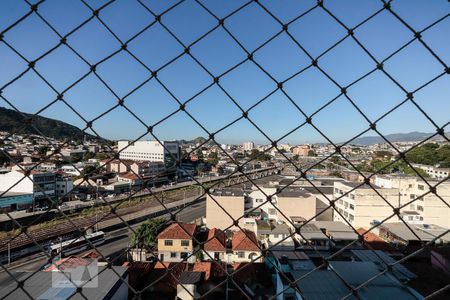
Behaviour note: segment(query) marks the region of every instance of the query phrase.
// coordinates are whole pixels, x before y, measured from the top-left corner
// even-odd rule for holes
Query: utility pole
[[[11,259],[10,246],[10,242],[8,242],[8,266],[10,266]]]
[[[59,239],[60,243],[59,251],[60,257],[60,261],[62,258],[62,238],[60,235]]]

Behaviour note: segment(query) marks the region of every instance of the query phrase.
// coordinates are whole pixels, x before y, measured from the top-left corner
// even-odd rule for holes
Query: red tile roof
[[[235,251],[260,251],[260,248],[258,247],[258,243],[254,232],[246,229],[241,230],[233,233],[232,242],[232,250]]]
[[[223,262],[215,261],[211,261],[205,262],[207,261],[203,262],[196,262],[193,267],[193,271],[196,272],[201,272],[205,273],[204,277],[206,281],[207,279],[208,281],[211,277],[215,278],[218,278],[226,276],[226,264]]]
[[[360,235],[364,234],[364,242],[370,245],[370,249],[377,250],[392,251],[396,249],[391,246],[391,245],[372,232],[369,232],[365,233],[367,230],[363,228],[361,228],[357,229],[357,231]]]
[[[159,234],[157,238],[160,239],[192,239],[196,229],[196,225],[194,224],[173,223]]]
[[[132,172],[128,172],[126,173],[120,173],[119,176],[121,178],[129,179],[130,180],[137,180],[141,178],[134,173]]]
[[[55,262],[50,266],[45,269],[44,271],[48,272],[49,271],[55,271],[59,270],[72,269],[81,266],[85,266],[89,265],[92,261],[92,259],[85,258],[81,258],[76,256],[69,256],[69,257],[61,259]]]
[[[207,240],[203,247],[205,251],[220,251],[225,252],[226,250],[226,238],[225,233],[221,230],[216,228],[212,228],[214,229],[209,230]]]

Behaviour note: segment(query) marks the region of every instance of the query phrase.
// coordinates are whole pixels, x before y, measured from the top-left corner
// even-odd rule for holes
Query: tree
[[[377,157],[381,158],[388,157],[388,158],[392,157],[392,153],[390,151],[384,150],[378,150],[380,151],[375,151],[374,156]]]
[[[198,149],[196,153],[197,157],[199,161],[203,161],[204,160],[204,156],[202,150],[200,149]]]
[[[37,151],[40,156],[45,156],[48,151],[50,150],[48,146],[43,146],[39,147]]]
[[[293,160],[298,161],[299,159],[299,155],[298,154],[293,156]]]
[[[167,221],[162,218],[154,218],[156,219],[151,219],[141,224],[133,235],[131,241],[131,247],[152,248],[156,242],[156,236],[163,230],[164,226]]]
[[[214,165],[218,165],[216,164],[220,161],[219,160],[217,152],[212,152],[208,155],[208,159],[207,160],[209,164]]]
[[[314,150],[313,151],[312,149],[308,151],[308,156],[317,156]]]

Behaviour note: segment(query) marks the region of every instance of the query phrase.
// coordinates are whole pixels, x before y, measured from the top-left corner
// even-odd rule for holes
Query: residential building
[[[72,178],[68,177],[69,176],[57,175],[55,179],[55,192],[58,197],[66,197],[66,198],[70,197],[70,193],[73,189],[74,187],[73,183]]]
[[[211,195],[208,194],[206,198],[206,223],[209,228],[217,228],[222,230],[231,229],[238,229],[238,227],[234,225],[234,220],[239,220],[238,223],[241,228],[243,224],[243,219],[241,218],[244,214],[244,190],[237,188],[228,188],[215,190],[211,192]]]
[[[300,217],[304,218],[308,220],[315,220],[317,204],[318,204],[316,197],[304,191],[297,188],[286,188],[277,194],[277,206],[278,210],[276,211],[277,219],[289,224],[292,217]]]
[[[223,261],[225,259],[226,249],[226,237],[225,233],[221,230],[216,228],[211,228],[208,232],[207,240],[203,246],[203,260],[219,260]]]
[[[243,145],[242,146],[244,151],[250,151],[254,149],[254,143],[250,141],[243,143]]]
[[[394,223],[383,223],[379,225],[379,236],[383,239],[399,247],[421,248],[424,241],[425,243],[434,241],[435,244],[450,244],[450,234],[446,228],[431,224],[408,224],[408,227],[402,222],[396,222]]]
[[[334,195],[333,199],[337,200],[335,203],[335,210],[333,217],[334,221],[348,222],[356,228],[363,227],[370,228],[373,223],[380,222],[389,216],[393,214],[393,209],[390,205],[397,207],[401,206],[398,189],[392,188],[382,188],[373,184],[369,185],[352,182],[334,182]],[[406,211],[406,209],[402,209],[401,212]]]
[[[310,150],[310,146],[308,145],[300,145],[293,148],[292,149],[292,153],[295,155],[304,156],[308,156]]]
[[[194,250],[194,242],[193,238],[196,232],[196,225],[194,224],[173,223],[162,231],[157,237],[158,245],[158,256],[160,261],[165,262],[177,262],[185,260],[188,262],[195,262],[197,256],[192,255]]]
[[[151,177],[165,174],[165,166],[163,162],[159,161],[150,161],[128,160],[117,159],[106,163],[105,167],[106,167],[107,171],[117,173],[117,174],[130,172],[135,174],[141,177]]]
[[[257,219],[257,230],[256,232],[258,239],[264,247],[266,249],[270,248],[272,250],[295,250],[295,244],[293,238],[290,236],[292,235],[290,226],[286,224],[280,222],[258,221]]]
[[[125,160],[144,161],[159,162],[163,162],[166,168],[174,168],[176,161],[180,159],[180,150],[179,143],[174,141],[171,142],[167,141],[160,142],[156,141],[137,141],[132,143],[128,141],[118,141],[119,158]]]
[[[416,224],[432,224],[448,228],[450,228],[450,210],[448,206],[450,202],[450,181],[439,182],[438,180],[428,179],[426,184],[420,177],[393,175],[380,175],[375,178],[375,184],[384,188],[394,188],[398,190],[398,194],[399,202],[407,205],[401,212],[401,216],[406,222]],[[430,193],[428,183],[432,186],[436,186],[436,194]]]
[[[232,253],[227,254],[228,263],[253,262],[262,262],[261,250],[254,232],[244,229],[243,230],[235,231],[232,235],[231,246]]]
[[[436,179],[442,179],[449,178],[450,174],[450,168],[442,168],[428,165],[414,164],[413,163],[413,167],[419,168],[425,171],[431,178]]]

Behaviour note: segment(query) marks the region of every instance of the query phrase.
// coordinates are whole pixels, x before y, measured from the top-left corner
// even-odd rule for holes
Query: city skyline
[[[220,85],[243,109],[247,109],[271,92],[275,92],[249,112],[249,117],[271,140],[277,140],[304,122],[305,118],[280,90],[276,90],[277,84],[252,62],[247,61],[219,79]],[[385,63],[384,70],[408,90],[413,91],[445,70],[417,39]],[[405,99],[406,94],[378,69],[347,90],[347,94],[370,120],[374,121]],[[410,31],[387,11],[383,11],[356,29],[353,33],[377,60],[381,60],[414,37]],[[313,10],[288,26],[288,32],[315,58],[347,34],[343,27],[323,11]],[[374,68],[376,63],[348,36],[343,42],[319,59],[319,66],[343,87]],[[340,94],[340,89],[315,68],[311,67],[299,75],[283,84],[283,91],[309,116],[327,102]],[[307,57],[284,32],[254,54],[254,60],[277,81],[283,81],[311,63]],[[313,124],[335,143],[343,142],[367,129],[370,125],[342,94],[338,99],[312,118]],[[246,58],[246,54],[220,26],[190,48],[190,52],[216,77]],[[185,109],[210,132],[215,132],[240,117],[242,113],[216,83],[186,105]],[[254,2],[226,20],[225,27],[251,52],[280,30],[280,25]],[[165,84],[172,94],[183,103],[212,82],[212,78],[190,56],[184,55],[158,72],[158,79]],[[126,46],[153,71],[183,52],[183,48],[160,24],[156,24]],[[180,108],[175,99],[153,79],[125,99],[125,105],[148,125],[154,124]],[[191,43],[217,25],[217,21],[196,2],[182,2],[160,20],[186,45]],[[66,93],[63,98],[87,120],[92,120],[117,104],[117,98],[91,73]],[[59,37],[34,15],[6,33],[4,39],[29,60],[35,59],[58,43]],[[149,72],[128,54],[122,51],[98,67],[96,72],[121,98],[149,77]],[[45,107],[58,96],[34,72],[28,72],[17,81],[3,89],[3,96],[21,111],[33,114]],[[37,63],[35,68],[60,92],[90,70],[88,66],[66,47],[61,47]],[[67,42],[92,65],[121,46],[98,20],[94,19],[67,38]],[[119,2],[103,8],[100,17],[124,42],[155,19],[138,4],[125,7]],[[99,135],[109,139],[134,139],[146,132],[146,128],[121,106],[93,122],[93,127]],[[437,129],[411,102],[407,102],[376,124],[382,134],[417,131],[434,133]],[[445,97],[450,91],[449,77],[445,75],[413,95],[415,102],[441,127],[448,131],[446,111],[450,109]],[[93,14],[81,2],[39,6],[39,11],[63,36]],[[393,2],[393,9],[416,30],[421,30],[434,21],[444,16],[448,9],[443,2],[422,3],[417,1],[414,5]],[[153,133],[161,140],[191,139],[208,134],[184,112],[180,111],[153,128]],[[383,7],[381,3],[370,1],[357,5],[360,9],[352,13],[347,13],[356,2],[339,5],[326,2],[326,7],[349,27],[353,27]],[[259,144],[270,143],[248,120],[241,120],[216,135],[217,140],[226,143],[240,143],[247,139]],[[422,37],[444,62],[448,62],[450,50],[444,38],[449,31],[448,18],[442,24],[422,33]],[[0,87],[4,85],[26,68],[26,63],[8,47],[0,45],[0,54],[8,71],[0,74]],[[316,1],[282,5],[266,1],[261,1],[284,23],[315,5]],[[84,128],[84,122],[62,102],[56,102],[40,114]],[[327,140],[308,123],[284,139],[279,143],[319,143]],[[4,28],[29,8],[3,1],[0,26]],[[239,1],[231,1],[225,5],[204,1],[204,5],[220,17],[225,16],[244,3]],[[147,5],[157,13],[163,12],[171,4],[158,2]],[[91,6],[100,5],[95,1],[87,1]],[[11,107],[1,99],[1,106]],[[35,47],[26,47],[31,41]],[[153,139],[149,134],[144,139]]]

